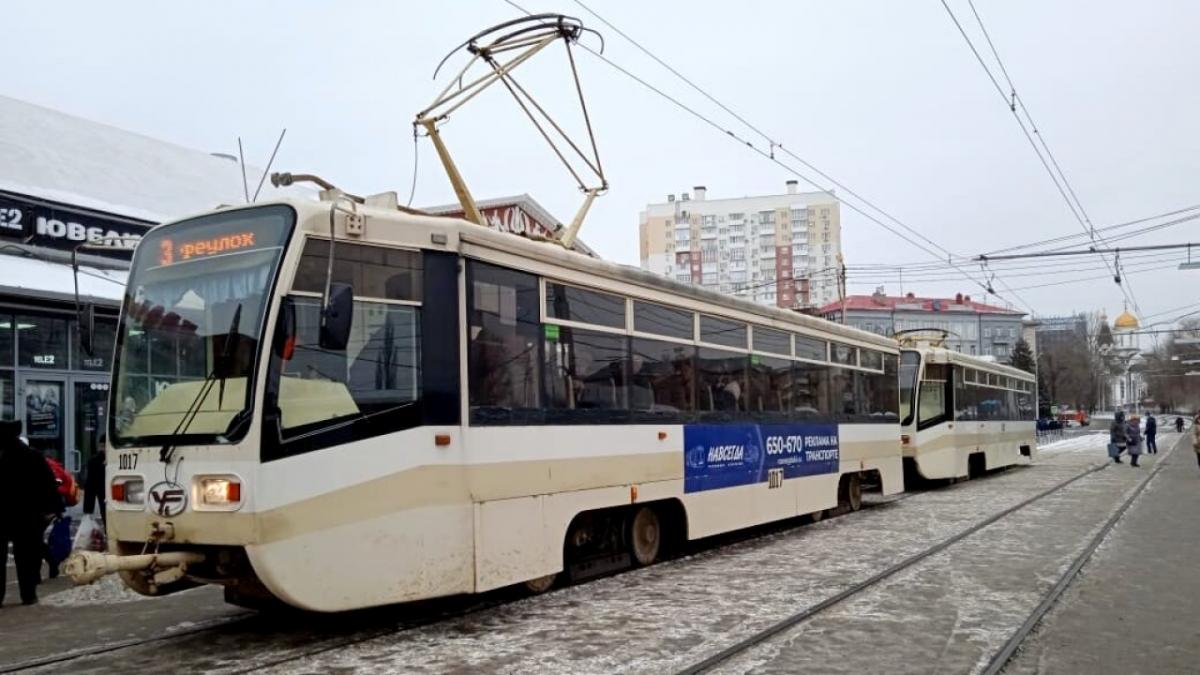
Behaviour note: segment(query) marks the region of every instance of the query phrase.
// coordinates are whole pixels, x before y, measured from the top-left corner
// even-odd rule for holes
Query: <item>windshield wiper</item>
[[[218,403],[219,410],[223,396],[225,380],[228,373],[228,367],[240,322],[242,303],[239,303],[235,310],[222,352],[218,355],[214,361],[213,367],[205,377],[197,395],[185,410],[184,415],[175,429],[170,436],[172,440],[185,433],[199,412],[203,402],[206,398],[216,380],[220,376],[220,397]],[[165,464],[169,463],[177,446],[173,445],[168,441],[160,450],[159,460]]]

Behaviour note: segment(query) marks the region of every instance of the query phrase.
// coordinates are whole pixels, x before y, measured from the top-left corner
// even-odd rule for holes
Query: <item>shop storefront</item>
[[[108,413],[109,380],[119,306],[132,249],[151,224],[0,189],[0,418],[21,420],[31,446],[60,460],[71,471],[79,472],[95,450]],[[79,310],[74,293],[78,284],[81,304],[95,307],[93,351],[84,352],[79,333]],[[71,264],[71,251],[79,252],[80,270],[77,279]]]

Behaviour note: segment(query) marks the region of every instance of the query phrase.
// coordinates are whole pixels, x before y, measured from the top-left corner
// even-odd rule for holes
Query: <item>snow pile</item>
[[[1079,452],[1106,451],[1109,438],[1108,432],[1095,432],[1072,437],[1046,444],[1039,444],[1039,452],[1049,452],[1053,454],[1059,454],[1071,452]]]
[[[141,595],[127,588],[117,575],[109,575],[91,584],[82,586],[76,586],[62,592],[49,595],[42,599],[41,603],[48,606],[63,607],[73,607],[150,600],[154,598]]]

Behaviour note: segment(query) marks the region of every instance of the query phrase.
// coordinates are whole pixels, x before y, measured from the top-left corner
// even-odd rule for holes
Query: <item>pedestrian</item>
[[[1110,427],[1110,436],[1109,453],[1113,458],[1115,463],[1121,463],[1120,455],[1125,451],[1128,445],[1128,435],[1123,412],[1118,410],[1115,414],[1114,420]]]
[[[1193,421],[1192,431],[1193,441],[1193,448],[1197,455],[1198,462],[1200,462],[1200,412],[1197,412]]]
[[[46,526],[57,514],[61,508],[61,501],[57,493],[57,483],[49,466],[37,452],[20,440],[22,425],[20,421],[0,421],[0,550],[6,560],[11,541],[22,604],[29,605],[37,602],[36,588],[39,582],[43,547],[42,534]],[[7,563],[0,570],[0,606],[7,587]]]
[[[1156,436],[1157,430],[1157,420],[1152,414],[1147,417],[1145,431],[1146,445],[1146,449],[1149,454],[1157,454]]]
[[[98,438],[96,452],[88,461],[84,481],[84,496],[83,513],[90,515],[94,514],[97,503],[100,510],[100,519],[106,521],[106,482],[105,478],[106,466],[106,435],[102,433]]]
[[[1130,417],[1127,423],[1128,432],[1128,451],[1131,458],[1130,466],[1134,467],[1139,467],[1138,460],[1143,451],[1142,442],[1142,436],[1140,426],[1140,419],[1135,415]]]
[[[1177,433],[1182,433],[1184,426],[1184,421],[1181,416],[1177,416],[1175,421],[1175,425]]]

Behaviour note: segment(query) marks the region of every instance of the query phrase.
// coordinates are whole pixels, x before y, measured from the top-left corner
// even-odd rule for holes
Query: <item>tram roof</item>
[[[764,305],[676,281],[633,266],[608,261],[565,249],[554,242],[529,238],[480,226],[458,217],[415,214],[361,205],[356,209],[368,218],[367,237],[346,237],[347,240],[389,242],[411,246],[418,240],[422,248],[435,249],[444,247],[430,244],[428,238],[414,240],[409,228],[370,228],[369,219],[378,218],[400,225],[414,226],[423,231],[446,233],[445,250],[463,250],[460,242],[531,259],[535,261],[671,294],[712,306],[719,314],[719,308],[791,325],[795,329],[811,329],[891,351],[898,350],[898,342],[877,334],[788,310]],[[257,204],[278,203],[291,205],[309,216],[328,214],[330,202],[285,198]],[[311,220],[308,232],[328,235],[328,221]],[[340,221],[335,230],[340,237],[345,236],[344,226]]]
[[[917,349],[933,356],[935,362],[950,363],[978,369],[1031,381],[1035,378],[1033,374],[1015,367],[997,362],[966,355],[956,351],[939,347],[924,346]]]

